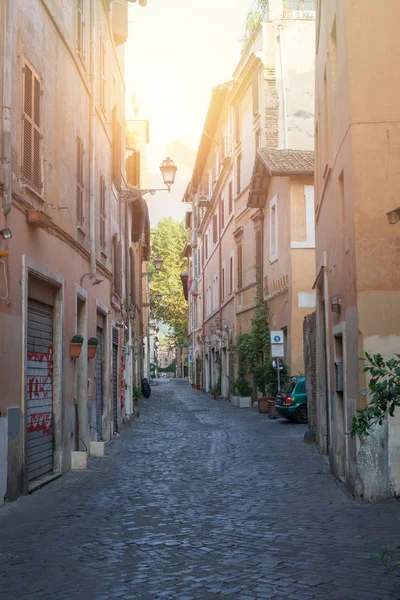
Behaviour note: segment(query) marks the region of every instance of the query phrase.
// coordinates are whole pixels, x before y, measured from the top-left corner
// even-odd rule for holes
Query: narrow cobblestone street
[[[19,598],[59,600],[156,599],[185,600],[223,598],[242,600],[277,598],[300,600],[387,600],[400,599],[400,579],[396,572],[389,572],[370,555],[400,544],[400,504],[394,500],[383,504],[359,505],[343,493],[330,475],[316,449],[302,443],[305,427],[279,420],[272,421],[254,409],[235,409],[227,402],[191,389],[186,382],[174,382],[153,388],[152,397],[141,405],[140,427],[126,431],[108,447],[106,459],[91,460],[89,471],[70,473],[28,497],[24,497],[0,510],[0,600]]]

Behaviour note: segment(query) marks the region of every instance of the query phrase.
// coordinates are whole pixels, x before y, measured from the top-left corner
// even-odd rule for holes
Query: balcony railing
[[[284,12],[283,15],[285,19],[314,19],[316,15],[316,0],[284,0],[283,4],[283,8]]]

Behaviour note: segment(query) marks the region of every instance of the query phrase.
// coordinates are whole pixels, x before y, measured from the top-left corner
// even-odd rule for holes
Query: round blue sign
[[[280,340],[280,336],[275,336],[274,339],[275,342],[279,342]]]

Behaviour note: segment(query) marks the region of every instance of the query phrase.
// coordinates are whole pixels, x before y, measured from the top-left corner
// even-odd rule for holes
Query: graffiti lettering
[[[30,433],[41,431],[44,435],[51,433],[52,419],[52,412],[42,412],[40,413],[36,413],[29,416],[27,426],[27,432]]]
[[[28,401],[44,400],[48,398],[50,403],[52,399],[53,371],[53,347],[51,343],[47,349],[47,353],[28,352],[27,357],[28,380],[27,391]],[[52,425],[52,415],[51,408],[49,405],[46,412],[38,412],[27,416],[27,433],[42,432],[43,435],[51,434]],[[39,403],[42,405],[38,409],[43,411],[43,403]],[[34,409],[34,406],[28,404],[28,408]]]

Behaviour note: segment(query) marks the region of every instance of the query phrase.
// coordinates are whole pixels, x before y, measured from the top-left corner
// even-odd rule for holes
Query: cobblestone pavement
[[[186,382],[175,382],[154,388],[151,399],[142,403],[141,426],[125,432],[108,446],[106,459],[91,460],[89,471],[70,473],[35,493],[0,510],[0,599],[103,600],[159,599],[184,600],[225,598],[236,600],[273,599],[398,600],[400,596],[399,570],[390,573],[370,555],[400,543],[400,504],[394,500],[384,504],[362,505],[353,502],[334,482],[317,450],[303,443],[304,427],[281,420],[270,420],[255,409],[234,409],[229,403],[191,389]]]

